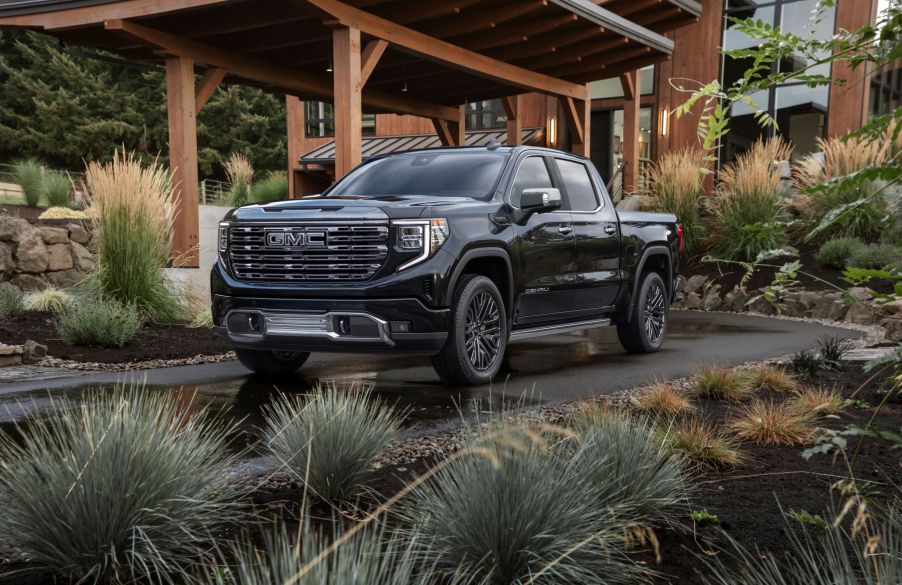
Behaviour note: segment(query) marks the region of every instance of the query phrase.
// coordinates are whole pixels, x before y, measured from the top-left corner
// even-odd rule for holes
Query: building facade
[[[716,79],[727,85],[738,79],[748,64],[721,56],[721,47],[732,49],[752,47],[756,41],[737,32],[731,19],[752,17],[799,34],[810,34],[812,15],[818,0],[704,0],[702,13],[694,23],[667,34],[675,41],[672,58],[623,76],[591,82],[591,157],[607,182],[623,165],[626,190],[633,190],[640,186],[649,162],[667,152],[698,144],[696,115],[677,118],[670,113],[687,98],[693,82],[707,82]],[[842,135],[866,123],[870,111],[898,102],[902,93],[902,74],[895,68],[874,76],[870,83],[862,80],[862,71],[852,72],[843,64],[836,64],[831,72],[829,64],[816,70],[849,83],[811,89],[797,82],[778,87],[754,99],[760,108],[768,111],[778,122],[780,132],[794,144],[793,158],[814,151],[816,138]],[[295,196],[321,191],[334,177],[328,161],[306,162],[304,155],[332,140],[330,121],[331,106],[320,102],[303,102],[289,97],[289,162],[294,178],[292,188]],[[568,150],[570,141],[558,100],[538,94],[522,95],[520,123],[524,129],[541,128],[544,145]],[[821,39],[828,38],[840,30],[855,30],[876,20],[879,0],[837,0],[835,8],[828,9],[813,31]],[[364,136],[407,136],[435,134],[435,129],[428,119],[379,113],[363,119]],[[730,160],[759,138],[774,132],[761,129],[753,118],[754,110],[734,110],[731,131],[721,148],[722,163]],[[502,100],[487,100],[466,105],[467,132],[505,128],[506,118]],[[805,65],[801,58],[774,65],[783,69]]]

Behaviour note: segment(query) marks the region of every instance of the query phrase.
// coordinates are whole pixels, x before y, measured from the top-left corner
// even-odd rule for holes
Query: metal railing
[[[218,205],[226,205],[230,204],[230,198],[232,183],[210,179],[205,179],[200,182],[199,192],[201,204]]]
[[[621,161],[617,166],[606,186],[607,190],[612,201],[616,205],[623,197],[623,175],[626,161]]]

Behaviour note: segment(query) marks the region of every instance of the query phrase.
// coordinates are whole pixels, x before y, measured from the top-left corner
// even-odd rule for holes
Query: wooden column
[[[180,57],[167,57],[166,62],[166,73],[170,166],[173,182],[177,193],[175,201],[176,215],[173,236],[172,255],[177,266],[199,268],[198,238],[199,234],[199,206],[196,119],[196,102],[194,64],[191,59]]]
[[[621,75],[621,81],[624,92],[624,108],[622,138],[623,159],[625,163],[623,177],[623,187],[625,193],[634,193],[638,187],[639,167],[639,140],[640,126],[639,122],[641,105],[639,79],[639,71],[634,71]]]
[[[571,151],[575,154],[588,157],[591,153],[590,146],[590,125],[591,103],[591,99],[577,99],[568,97],[562,99],[562,104],[570,137]]]
[[[522,118],[521,114],[522,106],[522,100],[521,95],[517,95],[503,98],[503,103],[505,108],[507,120],[507,129],[506,146],[516,146],[522,144]]]
[[[839,61],[832,64],[831,77],[835,80],[845,80],[847,84],[833,83],[829,89],[829,112],[827,118],[827,137],[841,136],[859,128],[868,121],[870,78],[874,67],[866,63],[853,70],[847,62]],[[843,1],[837,3],[835,26],[837,30],[842,29],[853,31],[872,23],[876,20],[878,4],[877,0],[859,0],[855,2]]]
[[[289,182],[289,198],[293,199],[299,196],[296,186],[295,174],[298,169],[304,134],[304,104],[298,97],[286,95],[287,149],[288,158],[287,167]]]
[[[362,129],[361,68],[361,45],[360,32],[357,28],[338,27],[333,30],[333,71],[335,130],[335,168],[336,180],[341,178],[361,162]]]

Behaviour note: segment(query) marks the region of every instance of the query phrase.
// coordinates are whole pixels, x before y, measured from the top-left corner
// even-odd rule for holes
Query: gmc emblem
[[[326,232],[322,230],[310,231],[299,231],[273,230],[267,229],[265,236],[265,244],[267,247],[290,248],[301,248],[322,247],[326,247]]]

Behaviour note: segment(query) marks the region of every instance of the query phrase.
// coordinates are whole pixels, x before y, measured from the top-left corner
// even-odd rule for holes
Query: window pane
[[[782,5],[780,27],[782,31],[821,41],[829,40],[833,36],[835,17],[835,9],[828,9],[814,28],[812,20],[819,0],[803,0]],[[800,55],[793,55],[781,60],[779,69],[784,72],[801,70],[812,61]],[[808,70],[806,73],[830,75],[830,64],[823,64]],[[817,56],[823,58],[826,54]]]
[[[616,169],[623,159],[623,135],[624,113],[622,109],[614,111],[613,120],[611,158],[611,170]],[[640,128],[638,137],[640,158],[651,158],[651,153],[650,149],[651,141],[651,127],[652,113],[651,108],[645,107],[640,109],[639,124]]]
[[[624,96],[621,82],[619,77],[590,82],[590,95],[592,99],[620,98]],[[654,93],[654,80],[655,66],[651,65],[640,69],[640,91],[641,95],[649,95]]]
[[[305,135],[310,138],[334,137],[335,133],[334,120],[334,109],[333,104],[319,101],[307,101],[305,104]],[[375,135],[376,119],[375,114],[363,114],[362,119],[362,135]]]
[[[376,160],[361,167],[343,178],[327,196],[348,195],[371,196],[404,195],[424,195],[428,196],[485,198],[493,191],[508,157],[506,154],[485,153],[410,153]]]
[[[823,136],[827,110],[829,87],[810,88],[804,85],[777,87],[775,100],[776,117],[780,133],[794,145],[792,156],[794,160],[817,150],[816,139]]]
[[[545,162],[542,157],[533,156],[525,159],[520,165],[512,188],[511,199],[511,204],[519,208],[524,189],[539,188],[551,188],[553,184]]]
[[[732,87],[753,64],[753,58],[736,59],[724,55],[722,65],[722,83],[725,88]],[[724,25],[723,46],[725,50],[732,50],[753,48],[759,44],[760,40],[749,37],[736,29],[737,25],[727,18]],[[760,19],[770,24],[774,24],[774,6],[759,8],[752,7],[747,10],[727,15],[728,16],[742,19],[749,18]]]
[[[583,164],[567,160],[557,159],[556,161],[570,205],[570,209],[574,211],[592,211],[598,207],[598,199],[586,166]]]
[[[468,103],[466,111],[466,124],[468,129],[496,129],[505,127],[506,123],[506,116],[501,99],[494,99]]]

